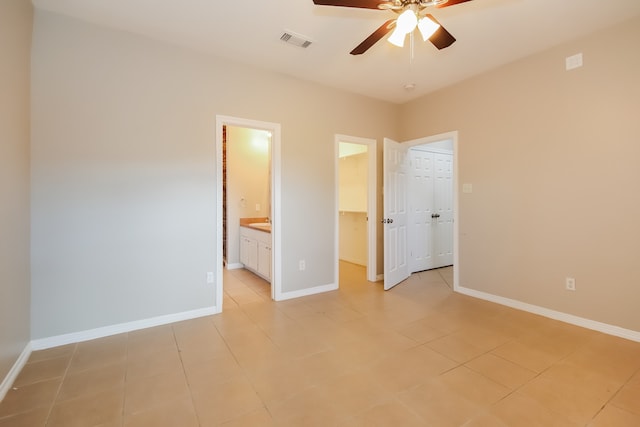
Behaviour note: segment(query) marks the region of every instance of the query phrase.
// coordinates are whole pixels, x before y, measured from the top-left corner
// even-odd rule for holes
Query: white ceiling
[[[312,0],[33,0],[35,7],[72,16],[95,23],[144,35],[290,75],[298,78],[397,103],[402,103],[487,70],[627,19],[640,14],[640,0],[475,0],[430,12],[458,39],[450,48],[439,51],[429,42],[416,41],[412,61],[408,42],[401,50],[382,39],[363,55],[353,56],[348,53],[385,21],[396,16],[394,12],[314,5]],[[306,50],[282,42],[280,38],[285,29],[307,37],[314,42]],[[416,88],[410,91],[403,86],[414,83]]]

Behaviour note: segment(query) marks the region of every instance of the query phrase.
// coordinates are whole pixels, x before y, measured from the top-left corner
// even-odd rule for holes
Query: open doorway
[[[376,224],[376,140],[343,135],[336,135],[335,139],[336,149],[336,234],[335,238],[336,246],[336,283],[339,283],[339,275],[340,261],[346,262],[366,267],[366,280],[373,282],[377,281]]]
[[[258,230],[259,234],[255,240],[255,261],[262,254],[263,264],[260,269],[255,264],[255,273],[269,276],[271,284],[271,298],[277,300],[281,292],[280,273],[280,240],[281,236],[280,189],[280,124],[223,116],[216,116],[216,168],[217,172],[216,223],[217,258],[216,267],[216,302],[222,310],[223,294],[223,272],[225,265],[231,268],[243,267],[241,248],[240,223],[244,220],[254,228],[261,224],[269,224],[267,238],[261,240],[257,238],[266,234],[265,230]],[[235,139],[236,156],[246,156],[243,162],[241,158],[234,168],[235,178],[230,177],[228,167],[234,167],[227,162],[225,142],[233,143],[229,138]],[[256,165],[262,165],[258,177],[253,173]],[[228,179],[236,179],[235,186],[228,186]]]
[[[265,224],[262,229],[270,232],[271,215],[271,142],[272,136],[270,131],[259,129],[224,125],[223,130],[223,262],[227,269],[247,268],[260,276],[260,270],[268,270],[270,266],[264,265],[259,268],[249,265],[243,258],[242,226],[252,224]],[[271,245],[270,233],[267,233],[265,240]],[[263,278],[270,282],[270,274],[266,274]],[[253,257],[257,261],[257,255]]]

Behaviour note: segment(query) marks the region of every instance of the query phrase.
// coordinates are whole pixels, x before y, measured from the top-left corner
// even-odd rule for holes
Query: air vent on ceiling
[[[289,31],[285,31],[280,38],[283,41],[287,43],[292,44],[299,47],[307,48],[312,42],[305,37],[294,33]]]

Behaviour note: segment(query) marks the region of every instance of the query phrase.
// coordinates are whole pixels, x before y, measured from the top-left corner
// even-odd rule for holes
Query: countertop
[[[250,225],[253,223],[264,223],[269,222],[268,218],[261,217],[263,218],[240,218],[240,226],[249,228],[264,232],[271,233],[271,225],[260,226],[256,225]]]

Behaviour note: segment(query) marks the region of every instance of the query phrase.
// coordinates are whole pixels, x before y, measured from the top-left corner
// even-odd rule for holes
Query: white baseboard
[[[242,263],[231,263],[226,265],[226,269],[231,270],[237,269],[241,269],[245,267],[244,266]]]
[[[200,309],[172,314],[145,319],[88,330],[34,340],[31,343],[31,350],[40,350],[104,337],[167,324],[220,313],[220,309],[215,306]]]
[[[32,351],[32,347],[31,343],[27,343],[27,344],[14,364],[5,377],[0,385],[0,401],[2,401],[12,386],[21,371],[28,360],[30,356]]]
[[[367,261],[366,259],[364,260],[346,257],[347,258],[342,257],[338,259],[341,261],[342,261],[359,266],[367,268]]]
[[[311,288],[304,289],[295,291],[285,292],[280,293],[280,295],[276,295],[276,301],[282,301],[301,297],[313,295],[326,292],[333,291],[338,289],[338,284],[328,284],[326,285],[322,285]]]
[[[472,289],[458,286],[454,290],[459,293],[474,297],[517,309],[578,326],[634,341],[640,342],[640,331],[636,331],[584,318],[538,306]]]

